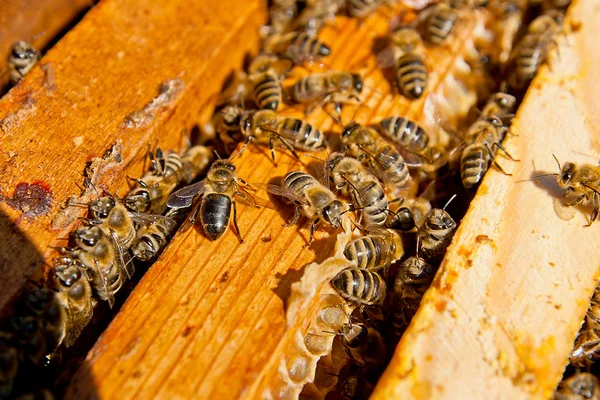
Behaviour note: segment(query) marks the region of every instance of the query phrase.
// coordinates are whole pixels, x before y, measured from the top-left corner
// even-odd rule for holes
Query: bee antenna
[[[558,159],[555,155],[556,154],[552,154],[552,155],[556,162],[558,166],[559,172],[561,169],[561,165]]]
[[[454,194],[447,202],[442,209],[445,211],[445,210],[450,203],[457,197],[457,194]]]
[[[421,239],[420,235],[417,235],[416,244],[416,257],[419,258],[420,243]]]
[[[220,161],[221,158],[218,152],[216,151],[218,150],[213,149],[213,153],[216,155],[217,159],[219,159]]]
[[[307,153],[302,154],[307,157],[308,157],[324,162],[325,162],[327,161],[323,159],[312,155]]]

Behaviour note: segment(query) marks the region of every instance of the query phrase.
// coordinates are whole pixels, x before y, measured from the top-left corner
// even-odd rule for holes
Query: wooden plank
[[[29,41],[37,49],[44,49],[59,34],[82,13],[93,6],[93,0],[34,0],[30,1],[24,0],[4,0],[0,6],[0,72],[4,72],[7,68],[6,61],[13,43],[20,40]],[[0,79],[0,89],[8,83],[8,74],[1,74]]]
[[[313,261],[320,262],[332,255],[335,242],[331,230],[318,231],[314,245],[304,248],[308,234],[306,227],[281,228],[291,217],[292,209],[278,202],[278,211],[267,208],[258,209],[241,205],[238,210],[238,220],[245,243],[239,244],[231,230],[215,242],[211,242],[193,228],[175,237],[160,258],[148,271],[87,357],[68,389],[66,398],[112,397],[135,398],[255,398],[263,396],[266,389],[279,390],[277,371],[290,348],[286,345],[297,338],[296,324],[292,328],[284,315],[291,284],[299,280],[306,265]],[[321,36],[332,47],[332,55],[324,61],[331,67],[359,72],[365,76],[367,107],[357,114],[359,122],[373,121],[393,113],[419,116],[427,101],[410,102],[390,93],[390,85],[377,66],[371,47],[374,39],[387,33],[388,14],[377,14],[361,22],[338,18],[335,27],[326,27]],[[278,167],[273,166],[266,149],[250,146],[236,162],[240,177],[249,182],[268,182],[291,170],[307,168],[281,152],[277,153]],[[458,65],[469,37],[473,37],[473,26],[465,24],[451,48],[431,54],[430,62],[439,72],[432,73],[430,85],[434,93],[455,87],[445,79]],[[325,113],[319,112],[307,118],[323,131],[341,131]],[[469,108],[475,99],[466,92],[459,103],[457,113]],[[311,301],[303,318],[312,319],[317,308]],[[348,121],[354,113],[354,107],[344,109],[344,120]],[[312,159],[303,157],[303,163],[308,164]]]
[[[559,204],[561,193],[556,184],[556,177],[539,178],[539,184],[527,180],[538,174],[558,172],[552,153],[562,162],[597,163],[579,152],[600,157],[600,132],[595,121],[600,109],[596,88],[600,73],[594,66],[600,61],[597,49],[599,5],[593,0],[578,0],[571,7],[565,27],[573,32],[559,40],[559,56],[552,59],[551,68],[544,67],[533,83],[513,123],[512,133],[505,145],[508,151],[522,161],[508,169],[514,176],[506,176],[494,170],[487,174],[458,231],[432,286],[425,295],[420,309],[398,347],[393,359],[376,388],[373,399],[404,398],[424,399],[489,398],[550,398],[560,380],[600,271],[600,224],[583,229],[589,209],[565,211]]]
[[[39,276],[43,262],[53,255],[52,246],[63,245],[78,216],[84,216],[82,208],[70,207],[67,214],[61,210],[67,198],[80,194],[85,164],[115,146],[113,159],[101,163],[92,179],[97,186],[124,193],[127,186],[125,176],[140,176],[148,146],[156,144],[164,148],[181,149],[191,129],[202,121],[201,116],[210,110],[225,78],[235,68],[239,68],[246,51],[256,51],[259,42],[258,28],[264,17],[260,0],[240,3],[233,0],[217,1],[207,0],[190,4],[179,1],[161,0],[149,5],[140,0],[106,1],[99,4],[45,56],[23,81],[0,100],[0,167],[2,203],[0,209],[15,225],[21,236],[11,235],[10,222],[3,223],[1,236],[12,238],[0,245],[2,280],[0,284],[0,309],[19,292],[27,278]],[[49,207],[25,214],[20,210],[29,205],[11,201],[19,183],[30,183],[41,182],[40,187],[48,189]]]

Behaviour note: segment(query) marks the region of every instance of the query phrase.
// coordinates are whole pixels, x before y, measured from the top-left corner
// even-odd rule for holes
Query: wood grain
[[[600,272],[600,225],[583,228],[590,210],[573,210],[572,220],[565,220],[564,210],[558,204],[559,218],[553,205],[562,194],[556,185],[556,177],[539,178],[537,183],[528,180],[537,174],[558,172],[552,153],[560,160],[596,164],[594,160],[578,153],[600,156],[600,132],[595,121],[600,111],[596,88],[600,73],[594,66],[600,61],[596,39],[600,33],[596,22],[600,16],[600,5],[591,0],[573,1],[565,27],[573,32],[559,40],[558,54],[534,81],[517,115],[506,144],[507,151],[522,161],[516,164],[501,161],[514,176],[506,176],[493,169],[487,174],[458,231],[432,286],[426,294],[420,309],[398,347],[392,361],[376,388],[373,399],[403,398],[424,399],[489,398],[550,398],[561,377]]]
[[[332,255],[335,243],[330,231],[318,231],[315,243],[306,249],[307,227],[281,227],[292,216],[292,209],[279,202],[276,209],[239,206],[238,213],[240,230],[246,242],[240,245],[231,230],[216,242],[211,242],[199,231],[191,229],[176,236],[157,262],[150,268],[90,353],[68,389],[66,398],[241,398],[255,398],[263,396],[268,388],[274,396],[284,397],[292,392],[278,386],[278,369],[287,358],[300,329],[306,329],[307,323],[286,321],[285,313],[291,285],[300,279],[307,263],[320,262]],[[360,22],[338,17],[335,26],[323,29],[322,38],[332,47],[332,55],[325,60],[329,67],[361,73],[367,86],[365,101],[367,107],[361,108],[356,118],[360,122],[373,121],[393,113],[419,117],[427,100],[411,102],[390,93],[390,84],[377,66],[372,50],[373,41],[387,32],[389,15],[381,13]],[[306,167],[282,152],[277,153],[277,168],[270,161],[267,149],[250,146],[236,162],[240,177],[249,182],[269,182],[291,170]],[[458,33],[459,38],[448,48],[431,53],[431,91],[436,94],[453,86],[445,80],[459,64],[475,27],[467,22]],[[326,132],[340,130],[324,112],[317,112],[307,119]],[[458,103],[460,108],[468,109],[476,99],[467,93]],[[313,320],[317,307],[312,301],[306,307],[306,321]],[[354,107],[344,109],[344,120],[348,122],[354,113]],[[302,156],[306,165],[314,160]],[[297,109],[286,112],[299,114]]]
[[[20,40],[29,41],[37,49],[43,49],[70,25],[82,13],[93,6],[93,0],[4,0],[0,6],[0,74],[7,69],[6,60],[13,43]],[[0,79],[0,94],[8,81],[8,74],[1,74]]]
[[[142,0],[112,1],[101,2],[48,53],[23,81],[0,100],[0,191],[3,200],[11,199],[18,184],[39,182],[50,191],[50,207],[37,215],[25,214],[11,207],[16,202],[6,201],[0,204],[4,240],[0,246],[0,271],[3,277],[0,287],[0,309],[17,294],[26,279],[40,274],[42,263],[53,254],[50,246],[63,245],[78,216],[83,216],[84,209],[72,208],[70,218],[55,220],[68,197],[80,194],[86,164],[117,145],[114,162],[103,162],[93,178],[97,186],[124,193],[127,185],[126,175],[140,177],[148,146],[156,144],[167,149],[181,149],[191,129],[202,121],[201,116],[211,110],[215,97],[226,77],[234,68],[239,68],[246,52],[256,51],[259,42],[258,29],[265,13],[259,0],[240,3],[233,0],[188,2],[167,0],[153,2],[151,6]],[[160,86],[169,83],[170,89],[159,95]],[[9,234],[15,230],[22,232],[19,236]]]

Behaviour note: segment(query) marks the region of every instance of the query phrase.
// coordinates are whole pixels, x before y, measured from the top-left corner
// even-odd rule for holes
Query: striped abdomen
[[[241,131],[241,122],[243,111],[240,107],[234,106],[229,106],[223,109],[219,127],[219,137],[225,142],[238,142],[243,141],[244,137]]]
[[[139,233],[138,241],[131,247],[131,252],[134,257],[142,261],[147,261],[153,258],[166,246],[170,233],[168,227],[160,223],[153,223],[155,224],[142,228]]]
[[[393,141],[414,152],[422,152],[429,145],[429,137],[423,128],[413,121],[407,118],[395,116],[381,120],[382,132],[384,136]]]
[[[281,136],[290,141],[292,146],[301,150],[310,151],[319,150],[327,147],[327,143],[325,135],[310,124],[302,120],[295,118],[284,118],[280,123],[279,128]]]
[[[282,94],[281,83],[276,73],[270,69],[257,76],[254,80],[253,94],[254,100],[260,109],[277,110],[279,104],[282,100]]]
[[[424,39],[430,43],[436,45],[442,44],[450,34],[454,27],[458,17],[457,12],[447,7],[437,6],[432,15],[427,20],[424,31]]]
[[[354,266],[362,269],[379,267],[385,265],[386,261],[388,258],[388,247],[384,241],[384,238],[376,236],[364,236],[350,242],[346,247],[344,251],[344,255],[349,261],[353,262]]]
[[[468,146],[462,152],[460,168],[461,172],[461,178],[463,185],[466,190],[472,190],[478,185],[489,168],[490,160],[490,156],[483,143],[476,143]]]
[[[228,227],[232,208],[232,201],[230,197],[226,195],[217,193],[211,193],[203,196],[199,212],[202,225],[207,236],[212,240],[216,240],[224,234]]]
[[[296,61],[300,61],[309,58],[321,57],[328,56],[331,52],[330,48],[315,35],[305,31],[300,32],[292,32],[286,36],[287,42],[287,50],[283,53]]]
[[[305,103],[317,100],[321,97],[323,97],[328,93],[327,82],[325,78],[324,80],[323,74],[310,74],[299,79],[294,85],[291,92],[291,95],[294,101],[298,103]]]
[[[547,55],[550,36],[549,32],[539,34],[537,33],[530,33],[524,37],[518,48],[518,52],[516,57],[514,74],[516,75],[516,86],[520,87],[534,78],[540,66],[545,62]]]
[[[181,157],[178,153],[174,152],[168,152],[164,157],[164,167],[162,171],[162,176],[165,178],[169,178],[173,177],[178,181],[182,173],[183,169],[183,162]]]
[[[377,273],[366,269],[352,268],[347,268],[341,272],[332,279],[332,284],[341,297],[350,302],[354,302],[363,305],[371,305],[382,304],[385,299],[386,293],[386,284],[382,277]]]
[[[347,12],[350,17],[355,18],[363,18],[367,16],[373,12],[381,5],[382,1],[380,0],[347,0],[346,5]]]
[[[282,187],[287,190],[298,195],[304,195],[306,189],[311,186],[319,183],[314,177],[307,173],[299,171],[291,171],[284,176],[282,182]]]
[[[410,99],[418,99],[426,89],[428,80],[428,72],[423,60],[420,56],[414,53],[406,53],[399,58],[397,62],[397,71],[396,76],[400,92],[406,97]]]
[[[386,174],[388,180],[394,185],[401,188],[407,187],[410,180],[410,175],[408,167],[405,163],[404,160],[400,154],[390,146],[386,146],[376,152],[375,157],[377,164]]]
[[[378,226],[382,226],[385,224],[387,217],[388,201],[382,187],[376,179],[373,179],[362,184],[352,184],[356,189],[357,206],[362,208],[361,213],[365,226],[367,227],[375,225]]]

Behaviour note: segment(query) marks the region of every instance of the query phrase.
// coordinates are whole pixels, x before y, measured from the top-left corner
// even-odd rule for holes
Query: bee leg
[[[509,154],[501,143],[500,143],[497,142],[492,145],[493,148],[494,146],[503,151],[505,155],[509,158],[514,161],[521,161],[517,159],[516,159],[511,155]]]
[[[269,140],[269,148],[271,153],[271,157],[273,162],[276,167],[277,165],[277,164],[275,160],[275,154],[274,143],[274,139],[272,136]]]
[[[288,141],[282,138],[279,138],[279,139],[282,143],[292,154],[296,159],[300,160],[300,158],[299,156],[292,145],[287,142]]]
[[[589,227],[595,221],[597,217],[600,210],[600,196],[598,193],[594,192],[593,197],[594,206],[590,217],[590,221],[588,225]]]
[[[234,201],[232,201],[233,209],[233,222],[235,230],[235,233],[240,243],[244,243],[244,241],[241,236],[241,235],[237,222],[237,211],[236,202]]]
[[[587,200],[587,196],[584,194],[579,196],[571,203],[564,204],[564,207],[572,207],[576,206],[580,204],[585,200]]]
[[[298,220],[300,216],[300,206],[297,206],[295,210],[295,213],[292,219],[289,223],[284,223],[283,226],[288,227],[294,225]]]
[[[508,176],[512,176],[512,174],[506,172],[496,160],[492,151],[489,145],[486,144],[485,147],[489,154],[492,162],[502,173]]]
[[[245,150],[247,146],[251,141],[253,138],[253,136],[251,135],[246,138],[242,147],[236,155],[236,157],[241,155]]]
[[[317,218],[312,224],[310,228],[310,234],[308,243],[302,247],[306,247],[309,246],[312,242],[314,237],[314,233],[317,225],[319,224],[320,220],[320,218]]]

